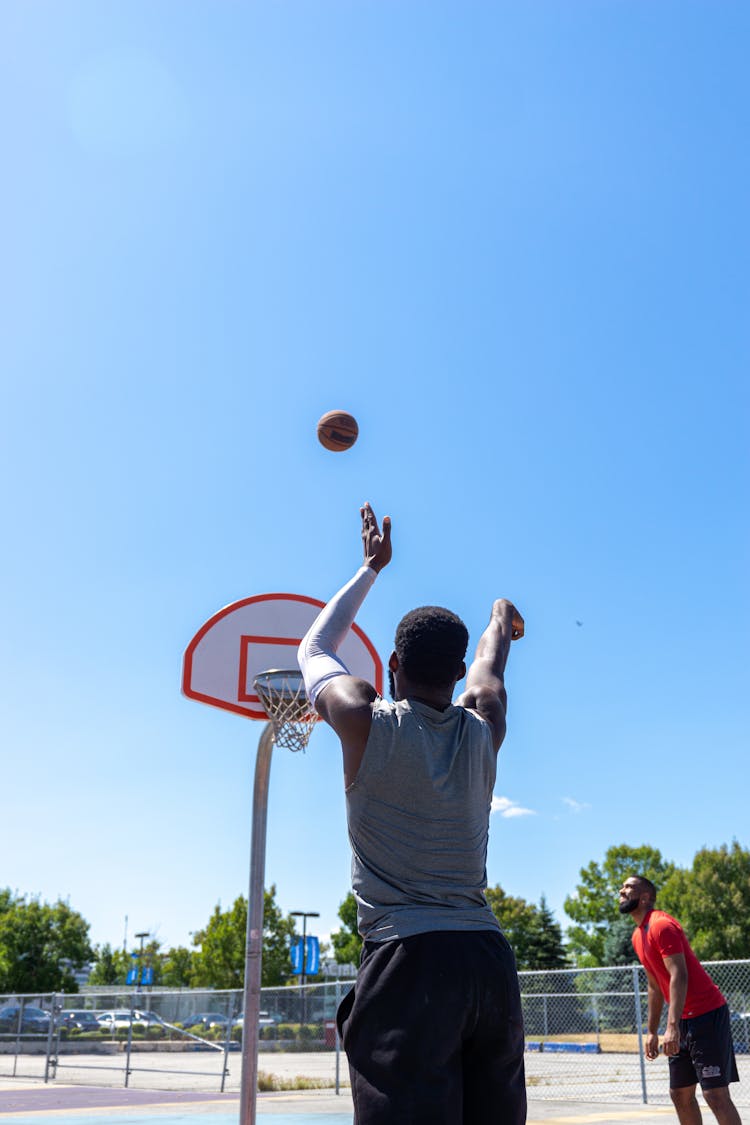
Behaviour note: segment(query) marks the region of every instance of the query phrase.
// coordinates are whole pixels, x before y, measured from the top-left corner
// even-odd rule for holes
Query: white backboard
[[[272,669],[298,669],[296,651],[301,640],[325,603],[302,595],[272,593],[257,595],[232,603],[210,618],[193,637],[184,654],[182,689],[187,697],[254,719],[264,720],[268,718],[253,687],[253,681],[260,672]],[[354,624],[337,652],[351,674],[366,680],[382,693],[382,664],[372,643],[358,626]]]

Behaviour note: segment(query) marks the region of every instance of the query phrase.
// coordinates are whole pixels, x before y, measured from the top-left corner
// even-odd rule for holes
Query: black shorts
[[[365,943],[356,985],[343,1000],[338,1013],[339,1030],[349,1063],[356,1125],[523,1125],[526,1119],[523,1027],[518,979],[513,951],[504,936],[493,931],[438,931],[381,943]]]
[[[728,1008],[726,1004],[702,1015],[680,1021],[680,1050],[678,1054],[669,1058],[670,1088],[675,1089],[693,1086],[699,1081],[703,1090],[724,1087],[739,1080],[732,1040]]]

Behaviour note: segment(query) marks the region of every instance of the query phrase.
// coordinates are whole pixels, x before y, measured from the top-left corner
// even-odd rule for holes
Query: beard
[[[626,915],[631,913],[637,909],[640,901],[636,898],[632,898],[619,903],[619,911],[621,915]]]

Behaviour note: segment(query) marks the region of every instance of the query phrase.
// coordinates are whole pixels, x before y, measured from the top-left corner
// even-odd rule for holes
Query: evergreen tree
[[[527,955],[530,963],[529,967],[535,969],[562,969],[568,965],[561,928],[547,904],[546,899],[542,894],[534,922],[532,936]]]
[[[603,963],[607,966],[619,966],[637,963],[637,958],[632,943],[632,935],[634,927],[632,919],[626,916],[620,916],[612,924],[608,930],[605,939],[603,949]]]
[[[518,970],[524,970],[536,967],[532,964],[535,954],[538,933],[538,911],[535,905],[528,902],[523,898],[507,895],[500,885],[488,887],[485,893],[489,905],[514,951]]]

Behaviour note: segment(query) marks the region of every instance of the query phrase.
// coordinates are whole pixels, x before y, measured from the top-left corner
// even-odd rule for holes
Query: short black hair
[[[647,878],[640,875],[633,876],[637,879],[640,888],[639,893],[648,892],[653,901],[656,901],[657,893],[655,885]]]
[[[399,664],[408,678],[414,683],[442,687],[452,684],[461,675],[461,666],[467,650],[469,635],[464,622],[450,610],[435,606],[425,606],[413,610],[406,614],[397,626],[394,645]]]

